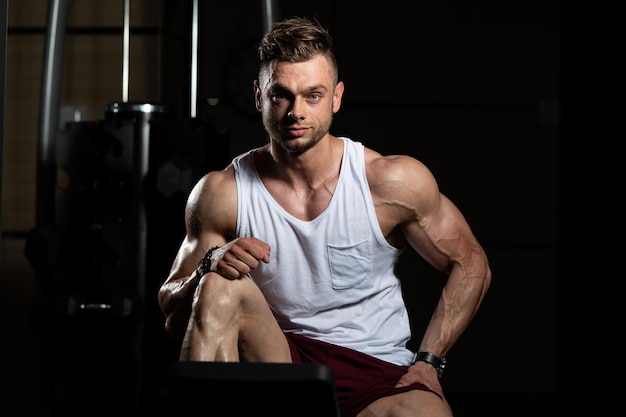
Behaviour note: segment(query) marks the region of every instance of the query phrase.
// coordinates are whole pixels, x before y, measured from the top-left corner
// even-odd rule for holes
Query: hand
[[[406,373],[401,377],[395,387],[400,387],[409,385],[413,383],[421,383],[440,396],[443,400],[447,402],[443,393],[443,392],[436,369],[431,365],[422,361],[418,361],[411,365]]]
[[[211,270],[216,272],[228,279],[237,279],[248,275],[251,271],[259,266],[259,260],[265,263],[269,263],[270,246],[264,242],[256,238],[237,238],[223,246],[219,249],[221,257],[212,261]]]

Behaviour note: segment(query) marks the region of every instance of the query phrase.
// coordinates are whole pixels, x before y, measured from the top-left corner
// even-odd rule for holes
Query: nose
[[[288,112],[287,116],[292,119],[297,121],[297,120],[305,118],[304,117],[304,113],[303,106],[300,105],[298,100],[296,99],[293,104],[292,109]]]

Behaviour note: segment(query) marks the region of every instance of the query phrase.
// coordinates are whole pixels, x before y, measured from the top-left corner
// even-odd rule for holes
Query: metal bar
[[[49,4],[48,23],[45,44],[42,77],[42,88],[39,141],[38,146],[37,194],[36,205],[37,225],[42,226],[52,223],[54,218],[54,206],[55,172],[54,162],[55,152],[54,139],[58,126],[60,90],[63,62],[63,50],[68,11],[73,0],[51,0]]]
[[[190,117],[195,119],[197,111],[197,99],[198,57],[198,0],[193,0],[192,7],[191,43],[191,67],[190,90]]]
[[[0,17],[2,28],[0,36],[0,118],[0,196],[2,196],[2,182],[3,160],[4,125],[5,94],[6,76],[6,55],[7,45],[8,23],[8,1],[0,3]],[[0,219],[2,213],[0,200]],[[2,232],[0,228],[0,241],[2,237]],[[1,248],[0,250],[0,260],[1,258]]]
[[[264,33],[269,31],[273,23],[277,21],[279,17],[278,4],[277,0],[262,0],[262,8],[264,29]]]
[[[122,94],[122,102],[128,102],[129,98],[129,66],[130,44],[130,0],[124,0],[124,11],[123,34],[123,55]]]

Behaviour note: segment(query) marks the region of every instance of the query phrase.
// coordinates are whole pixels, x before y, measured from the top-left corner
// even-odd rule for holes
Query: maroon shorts
[[[355,417],[360,411],[379,398],[415,389],[430,391],[425,385],[418,383],[399,388],[394,387],[400,378],[407,372],[408,366],[399,366],[351,349],[309,338],[305,336],[287,333],[286,337],[290,347],[293,363],[314,363],[326,365],[332,370],[334,377],[338,403],[341,417]]]

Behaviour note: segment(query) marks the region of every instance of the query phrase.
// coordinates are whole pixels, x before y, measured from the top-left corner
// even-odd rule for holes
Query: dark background
[[[492,0],[421,3],[397,1],[377,6],[330,0],[317,2],[277,1],[279,16],[311,16],[328,26],[333,35],[346,92],[331,132],[358,140],[384,154],[404,153],[424,161],[438,178],[441,190],[458,205],[487,251],[494,275],[492,287],[473,323],[448,356],[449,365],[443,385],[458,416],[489,415],[554,415],[558,411],[605,407],[613,393],[604,380],[610,367],[601,365],[614,348],[609,349],[615,293],[600,284],[613,274],[600,266],[612,263],[605,234],[598,224],[613,214],[604,208],[618,176],[609,149],[617,134],[610,122],[619,116],[604,95],[613,90],[615,26],[588,10],[563,9],[558,1],[499,2]],[[36,216],[20,217],[25,206],[31,214],[40,209],[35,200],[36,135],[31,132],[39,116],[31,107],[32,120],[14,113],[26,91],[37,101],[38,83],[27,83],[29,68],[40,70],[46,19],[46,1],[9,6],[7,97],[3,189],[2,280],[5,315],[17,309],[19,300],[26,300],[27,316],[7,329],[13,340],[3,367],[16,389],[7,396],[10,404],[22,405],[22,415],[42,415],[51,407],[74,403],[88,414],[142,410],[161,411],[168,365],[176,359],[178,347],[164,335],[155,297],[180,239],[184,185],[174,197],[153,206],[149,224],[149,274],[144,285],[122,275],[101,283],[108,293],[139,294],[132,304],[140,313],[138,319],[84,316],[70,318],[49,309],[57,300],[85,282],[61,276],[61,294],[44,273],[34,276],[31,263],[21,258]],[[192,163],[194,177],[204,170],[219,168],[240,152],[267,142],[258,115],[253,110],[252,82],[256,68],[253,46],[263,32],[262,2],[239,0],[217,4],[200,2],[198,122],[209,142],[199,143],[197,136],[162,135],[160,148],[151,161],[154,172],[174,153],[189,162],[197,152],[206,156]],[[189,117],[190,1],[132,1],[132,56],[131,98],[172,105],[184,128]],[[105,44],[111,37],[119,46],[120,4],[115,13],[93,0],[75,1],[70,15],[64,69],[62,107],[88,103],[84,120],[101,122],[103,105],[118,99],[120,51]],[[418,345],[443,281],[442,277],[409,250],[398,265]],[[148,196],[155,187],[150,176]],[[41,320],[42,312],[56,319]]]

